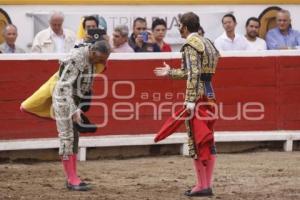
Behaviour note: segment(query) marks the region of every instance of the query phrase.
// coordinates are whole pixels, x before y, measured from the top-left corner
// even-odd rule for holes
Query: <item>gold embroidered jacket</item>
[[[202,37],[196,33],[192,33],[187,39],[185,44],[181,47],[182,59],[181,69],[172,69],[169,74],[172,78],[177,79],[187,79],[186,91],[185,102],[195,102],[201,97],[205,96],[209,99],[214,99],[215,97],[213,89],[211,83],[211,78],[215,72],[219,56],[219,53],[210,40]]]
[[[80,102],[81,98],[83,98],[85,94],[91,90],[92,86],[94,70],[94,66],[90,64],[88,60],[88,46],[85,47],[77,48],[72,50],[68,56],[64,59],[60,60],[60,64],[59,79],[57,83],[53,92],[52,98],[54,106],[55,107],[59,106],[61,110],[62,109],[66,110],[66,115],[71,116],[77,109]]]

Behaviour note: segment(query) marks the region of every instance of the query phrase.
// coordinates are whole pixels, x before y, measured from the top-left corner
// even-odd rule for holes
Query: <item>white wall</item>
[[[244,32],[244,25],[247,19],[252,16],[258,17],[264,9],[270,6],[278,6],[282,8],[287,9],[291,12],[293,28],[300,30],[300,5],[275,5],[269,4],[271,5],[188,5],[184,6],[180,5],[161,5],[157,6],[153,5],[129,6],[105,5],[90,5],[86,6],[78,5],[19,5],[20,6],[10,5],[1,6],[9,15],[12,21],[19,28],[19,36],[17,42],[17,44],[26,49],[28,44],[32,42],[34,36],[33,29],[33,18],[25,14],[30,13],[36,13],[43,12],[47,14],[53,10],[59,10],[64,12],[66,16],[65,26],[75,31],[77,30],[81,15],[98,14],[108,18],[109,33],[111,33],[113,23],[118,24],[120,20],[129,20],[129,26],[131,26],[133,17],[140,16],[145,16],[149,17],[154,16],[164,16],[171,17],[183,12],[192,11],[200,15],[201,24],[204,26],[207,37],[214,39],[223,32],[222,26],[220,20],[224,13],[232,11],[236,17],[238,22],[237,31],[243,34]],[[172,43],[177,48],[182,41],[175,27],[172,27],[166,40]]]

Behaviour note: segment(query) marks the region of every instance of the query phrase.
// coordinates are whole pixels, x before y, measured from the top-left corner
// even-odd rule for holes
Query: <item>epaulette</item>
[[[201,36],[194,35],[190,37],[186,40],[186,42],[183,46],[181,50],[182,52],[183,50],[183,48],[187,46],[191,46],[192,47],[197,51],[200,53],[204,52],[205,46],[203,42],[200,37]]]

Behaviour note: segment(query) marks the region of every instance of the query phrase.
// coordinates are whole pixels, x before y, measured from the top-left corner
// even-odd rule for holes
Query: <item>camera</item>
[[[100,29],[99,28],[95,29],[89,29],[87,30],[88,36],[89,34],[92,38],[93,42],[97,41],[104,40],[103,35],[106,35],[106,31],[104,29]]]
[[[144,41],[146,43],[148,40],[148,34],[150,34],[146,31],[141,33],[143,39],[143,43]]]

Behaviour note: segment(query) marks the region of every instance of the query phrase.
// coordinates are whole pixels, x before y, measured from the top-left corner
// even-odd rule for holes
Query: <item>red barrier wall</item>
[[[214,82],[215,89],[219,106],[219,119],[216,124],[216,130],[222,131],[251,130],[277,130],[281,129],[290,130],[300,129],[300,67],[299,56],[275,56],[257,57],[222,57],[219,63]],[[103,77],[97,78],[94,87],[95,95],[107,97],[92,101],[99,106],[93,106],[87,114],[93,122],[102,123],[107,121],[107,125],[99,129],[96,135],[126,134],[138,134],[155,133],[160,127],[163,122],[170,114],[171,107],[177,102],[182,102],[185,85],[185,81],[173,80],[155,77],[152,70],[157,66],[161,66],[164,60],[174,66],[179,66],[180,62],[179,58],[168,58],[154,59],[123,60],[113,59],[109,61],[108,69],[105,73],[107,80]],[[54,121],[35,117],[19,111],[20,103],[29,96],[57,70],[57,60],[5,60],[0,60],[1,71],[0,76],[0,121],[1,119],[0,139],[33,138],[56,137],[57,133]],[[232,120],[224,119],[224,117],[233,117],[239,112],[239,108],[244,112],[248,102],[260,103],[265,109],[263,113],[247,113],[252,117],[264,116],[261,120],[248,120],[242,115]],[[162,112],[162,119],[154,112]],[[127,99],[116,98],[116,94],[120,96]],[[258,106],[250,106],[246,108],[258,108]],[[116,119],[122,117],[128,120]]]

